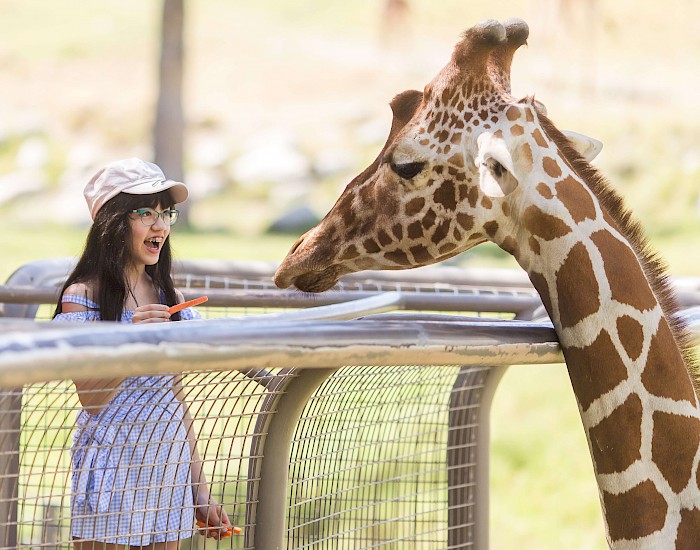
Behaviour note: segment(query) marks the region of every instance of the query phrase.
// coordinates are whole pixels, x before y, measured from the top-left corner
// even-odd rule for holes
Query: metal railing
[[[181,262],[175,277],[186,298],[207,293],[206,320],[138,327],[109,323],[60,325],[25,319],[49,317],[45,305],[56,301],[58,284],[70,269],[70,261],[32,263],[19,270],[0,291],[0,543],[7,547],[70,548],[70,438],[79,406],[71,380],[95,376],[95,365],[105,377],[184,373],[183,390],[199,436],[198,446],[214,495],[244,532],[218,546],[232,548],[488,548],[488,494],[489,408],[498,383],[508,365],[562,362],[555,333],[542,314],[541,302],[523,274],[431,268],[410,272],[368,273],[348,277],[338,289],[317,297],[272,288],[273,265],[235,262]],[[700,304],[697,281],[688,279],[677,282],[685,306]]]

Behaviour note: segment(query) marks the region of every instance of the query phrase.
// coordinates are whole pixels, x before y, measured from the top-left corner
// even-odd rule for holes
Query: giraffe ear
[[[566,130],[562,132],[572,143],[577,152],[589,162],[596,158],[602,149],[603,145],[601,141],[579,133]]]
[[[518,187],[519,183],[515,175],[513,159],[502,137],[489,132],[484,132],[477,138],[478,152],[475,162],[479,170],[479,184],[483,193],[489,197],[494,198],[504,197],[510,194]]]

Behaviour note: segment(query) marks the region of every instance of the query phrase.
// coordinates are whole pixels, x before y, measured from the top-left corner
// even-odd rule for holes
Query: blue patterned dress
[[[184,424],[182,407],[172,390],[173,376],[140,376],[127,378],[106,406],[96,416],[81,409],[77,419],[72,448],[71,533],[73,537],[116,544],[139,546],[191,537],[194,531],[194,509],[190,470],[191,454]],[[87,311],[63,313],[56,316],[54,321],[99,321],[99,306],[83,296],[64,294],[61,301],[77,303],[92,309]],[[181,311],[182,320],[200,319],[201,315],[194,309],[188,308]],[[124,311],[121,322],[131,322],[134,311]]]

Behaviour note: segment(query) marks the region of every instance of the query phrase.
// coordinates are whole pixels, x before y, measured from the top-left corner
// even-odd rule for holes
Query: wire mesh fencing
[[[99,391],[119,390],[119,399],[114,399],[98,414],[85,415],[73,385],[65,381],[26,385],[21,392],[2,392],[2,402],[14,401],[20,408],[3,407],[4,427],[11,421],[19,424],[19,431],[4,429],[2,445],[4,466],[3,487],[15,495],[2,501],[3,509],[13,521],[4,518],[7,548],[72,548],[71,539],[77,537],[141,546],[160,538],[183,539],[183,549],[192,546],[192,520],[183,528],[180,523],[178,505],[191,490],[190,454],[187,434],[178,428],[182,406],[191,414],[197,449],[212,498],[225,509],[232,524],[245,529],[248,485],[257,481],[249,477],[251,439],[263,436],[255,431],[263,400],[269,395],[265,383],[280,374],[268,373],[253,377],[236,372],[205,372],[189,372],[182,378],[180,395],[167,394],[160,383],[171,387],[173,375],[131,377],[113,388],[107,382]],[[228,545],[220,543],[220,547],[245,548],[242,539],[234,538]],[[15,438],[20,433],[16,447],[8,438]]]
[[[321,298],[272,289],[270,265],[184,261],[175,277],[186,298],[207,294],[206,320],[147,327],[99,323],[60,326],[47,322],[60,282],[71,267],[67,261],[33,264],[17,273],[0,292],[0,546],[4,548],[73,548],[73,537],[139,545],[162,539],[180,540],[180,548],[401,549],[487,548],[488,544],[488,440],[490,400],[507,365],[561,361],[551,324],[531,321],[542,310],[538,297],[522,277],[434,268],[420,273],[367,274],[367,278],[355,277]],[[240,532],[218,541],[193,535],[198,474],[200,463],[212,506],[221,507]],[[111,395],[107,408],[89,409],[92,397]],[[693,285],[685,288],[684,303],[700,303]]]

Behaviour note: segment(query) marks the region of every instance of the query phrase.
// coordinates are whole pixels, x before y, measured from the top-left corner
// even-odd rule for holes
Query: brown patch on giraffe
[[[366,252],[371,254],[372,253],[376,253],[380,251],[380,246],[374,239],[370,238],[368,239],[367,239],[363,242],[363,246]]]
[[[464,162],[463,155],[459,153],[455,153],[455,154],[451,156],[448,160],[448,161],[451,165],[456,166],[460,168],[464,168]]]
[[[344,250],[340,257],[341,260],[350,260],[355,258],[359,256],[360,254],[357,248],[353,243]]]
[[[536,127],[532,132],[532,136],[536,143],[538,147],[543,148],[547,148],[548,144],[540,130]]]
[[[562,265],[556,274],[557,294],[559,298],[559,314],[560,322],[563,328],[572,327],[590,315],[598,311],[600,307],[599,292],[599,287],[593,270],[593,266],[586,247],[582,243],[578,243],[572,247]]]
[[[700,420],[693,417],[687,417],[658,411],[653,414],[652,459],[674,492],[679,493],[687,486],[692,477],[692,467],[694,458],[700,443]]]
[[[350,193],[346,193],[340,200],[338,204],[338,208],[341,213],[343,222],[346,227],[350,227],[355,223],[356,219],[356,215],[353,206],[354,194]]]
[[[526,107],[524,108],[525,114],[525,119],[529,122],[535,122],[535,116],[536,115],[532,114],[532,109],[528,108],[530,107]]]
[[[668,506],[664,498],[658,491],[651,480],[646,480],[625,493],[615,495],[607,492],[603,492],[604,505],[606,512],[609,535],[612,541],[631,540],[647,536],[662,529],[665,524]]]
[[[656,334],[652,337],[645,367],[641,380],[647,390],[654,395],[680,401],[687,401],[695,404],[695,394],[691,379],[682,361],[676,342],[669,326],[665,319],[661,319]]]
[[[458,188],[458,201],[461,202],[467,199],[468,194],[470,189],[468,185],[464,184],[460,184]]]
[[[595,206],[590,192],[579,182],[569,175],[568,177],[563,180],[556,183],[555,186],[557,192],[557,196],[567,209],[576,223],[580,223],[586,219],[596,220],[596,214]]]
[[[552,305],[548,282],[543,275],[537,272],[531,272],[529,277],[534,287],[537,291],[546,309],[550,316],[552,315]]]
[[[525,228],[530,234],[541,238],[548,241],[561,237],[571,232],[571,228],[560,219],[544,212],[536,206],[532,205],[525,210],[522,221]]]
[[[641,311],[646,311],[656,306],[657,302],[641,268],[637,269],[630,269],[626,266],[639,265],[639,260],[631,248],[626,244],[616,238],[609,232],[604,229],[591,235],[591,239],[600,252],[603,258],[606,275],[610,286],[613,299],[621,303],[629,305]]]
[[[432,242],[438,244],[444,240],[448,235],[451,222],[450,220],[443,220],[436,228],[432,236]]]
[[[446,243],[439,248],[439,253],[440,255],[444,255],[452,251],[457,248],[457,245],[453,243]]]
[[[675,546],[676,550],[697,550],[698,544],[698,533],[700,533],[700,510],[696,509],[689,510],[685,509],[681,511],[681,521],[678,528]]]
[[[380,230],[377,236],[379,242],[382,246],[386,246],[390,244],[392,240],[391,236],[382,229],[383,230]]]
[[[517,255],[519,248],[516,240],[512,236],[507,236],[500,245],[500,246],[504,251],[514,256],[518,256]]]
[[[511,127],[510,131],[511,135],[516,136],[520,136],[524,134],[524,127],[516,124]]]
[[[421,264],[428,262],[433,259],[433,257],[425,246],[421,245],[416,245],[418,246],[411,247],[410,251],[414,258],[414,262]]]
[[[543,183],[539,183],[536,187],[536,189],[540,195],[547,199],[550,199],[554,196],[551,190],[547,184]]]
[[[558,163],[555,159],[551,157],[545,156],[542,161],[544,171],[552,178],[554,179],[558,178],[562,176],[562,172],[561,168]]]
[[[530,236],[528,240],[528,244],[530,249],[534,254],[539,255],[541,252],[541,250],[539,242],[535,237],[531,236]]]
[[[588,409],[594,400],[611,390],[628,377],[628,373],[623,361],[617,352],[608,331],[603,330],[589,346],[583,347],[570,347],[564,350],[572,384],[581,406],[584,411]]]
[[[608,225],[613,228],[617,230],[621,227],[619,225],[617,222],[606,209],[602,209],[603,217],[603,218]]]
[[[410,224],[407,228],[407,234],[410,239],[416,239],[420,238],[423,234],[423,229],[422,225],[420,221],[415,221]]]
[[[507,202],[503,202],[502,205],[502,211],[505,216],[508,217],[510,216],[511,208],[509,203]]]
[[[457,205],[457,190],[455,182],[451,180],[445,180],[436,190],[433,195],[434,202],[442,205],[447,211],[451,212],[455,210]]]
[[[516,107],[511,105],[506,109],[505,114],[509,121],[514,121],[518,120],[521,116],[521,112],[519,108]]]
[[[472,229],[474,225],[474,219],[472,216],[465,213],[458,213],[456,217],[457,222],[466,232]]]
[[[453,233],[453,236],[454,240],[458,241],[458,242],[462,240],[462,234],[460,230],[455,226],[452,233]]]
[[[358,199],[361,201],[362,207],[369,204],[372,204],[374,200],[374,189],[369,185],[365,184],[359,188],[358,195]]]
[[[417,214],[421,211],[425,204],[425,199],[422,197],[418,197],[411,200],[406,204],[405,208],[405,212],[407,216],[411,217]]]
[[[436,219],[436,215],[435,211],[430,207],[424,216],[423,215],[422,224],[424,229],[428,229],[434,225]]]
[[[404,251],[398,249],[393,251],[385,253],[385,258],[393,262],[403,266],[412,265],[407,255]]]
[[[644,340],[643,327],[638,321],[627,315],[623,315],[617,319],[616,325],[618,334],[621,342],[629,358],[634,361],[639,357],[643,349]]]
[[[534,164],[532,149],[528,143],[524,143],[520,148],[520,153],[521,161],[527,165],[525,167],[528,172],[532,171]]]
[[[486,209],[489,210],[492,208],[493,204],[491,200],[488,196],[483,196],[481,200],[481,206]]]
[[[498,223],[494,221],[492,221],[484,224],[484,229],[487,235],[492,238],[494,237],[498,230]]]
[[[385,218],[391,219],[396,218],[400,212],[401,204],[398,199],[394,194],[387,194],[381,197],[382,204],[381,213]],[[373,200],[372,204],[376,204],[376,200]]]
[[[401,224],[397,222],[392,228],[392,232],[398,241],[401,241],[403,238],[403,228]]]
[[[624,471],[636,461],[641,459],[641,443],[642,405],[640,397],[635,394],[631,394],[622,405],[618,407],[597,425],[589,430],[589,436],[594,463],[598,474],[609,474]],[[598,377],[606,377],[604,363],[597,362],[589,371],[593,378]],[[576,379],[585,386],[587,381]],[[611,389],[615,386],[611,384]]]
[[[478,190],[476,186],[472,186],[468,188],[467,199],[469,203],[469,205],[473,208],[475,208],[478,200]]]

